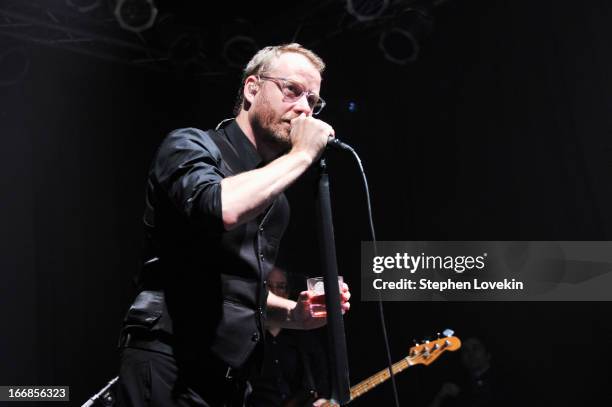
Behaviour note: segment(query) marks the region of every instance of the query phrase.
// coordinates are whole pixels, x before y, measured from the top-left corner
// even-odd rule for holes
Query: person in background
[[[428,407],[486,407],[513,406],[511,396],[507,390],[505,383],[500,380],[499,373],[493,366],[491,354],[480,338],[470,337],[463,341],[460,353],[461,362],[466,374],[456,382],[450,381],[443,384]]]
[[[313,402],[320,403],[322,398],[328,396],[329,390],[327,367],[327,357],[319,338],[312,332],[305,331],[287,330],[277,326],[268,326],[266,330],[265,347],[265,355],[262,372],[249,380],[253,390],[246,404],[250,407],[293,407],[311,406]],[[269,291],[282,298],[288,298],[290,290],[287,273],[276,266],[268,275],[267,284]]]

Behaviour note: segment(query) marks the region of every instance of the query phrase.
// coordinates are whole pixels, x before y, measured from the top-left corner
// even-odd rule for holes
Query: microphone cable
[[[368,182],[361,159],[353,147],[334,138],[334,146],[351,153],[357,162],[361,173],[366,195],[367,209],[371,236],[374,248],[374,253],[376,257],[378,255],[377,244],[373,219],[370,194]],[[395,378],[395,374],[393,372],[393,365],[385,320],[383,303],[380,292],[378,292],[378,301],[379,315],[381,322],[381,327],[385,344],[388,366],[392,385],[395,404],[396,407],[400,407],[399,400]]]

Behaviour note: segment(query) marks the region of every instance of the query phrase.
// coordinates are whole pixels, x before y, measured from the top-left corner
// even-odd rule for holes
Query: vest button
[[[251,338],[253,342],[255,342],[259,341],[259,334],[260,333],[256,332],[252,334],[252,338]]]

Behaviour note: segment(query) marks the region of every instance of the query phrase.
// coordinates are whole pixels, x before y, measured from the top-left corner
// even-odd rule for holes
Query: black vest
[[[137,279],[140,292],[125,317],[124,330],[143,330],[162,333],[170,337],[176,354],[182,352],[189,358],[206,357],[212,354],[234,368],[241,367],[248,359],[259,341],[264,340],[263,332],[267,294],[265,280],[276,259],[279,243],[288,222],[288,203],[283,193],[258,218],[230,231],[225,231],[220,220],[194,217],[188,218],[169,196],[168,191],[161,187],[159,165],[165,160],[175,160],[171,165],[181,169],[170,175],[181,187],[190,188],[189,171],[197,171],[202,162],[225,177],[253,169],[255,150],[234,121],[226,129],[205,132],[194,128],[176,130],[168,136],[160,148],[149,176],[147,191],[147,205],[144,217],[147,232],[145,264]]]

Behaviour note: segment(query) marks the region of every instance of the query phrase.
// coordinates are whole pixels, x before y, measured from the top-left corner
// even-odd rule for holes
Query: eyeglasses
[[[288,102],[295,102],[301,98],[305,93],[308,103],[313,115],[319,114],[326,104],[324,100],[320,96],[313,92],[308,90],[301,84],[297,82],[284,78],[259,75],[258,78],[261,80],[268,80],[274,82],[280,89],[284,97],[283,101]]]

